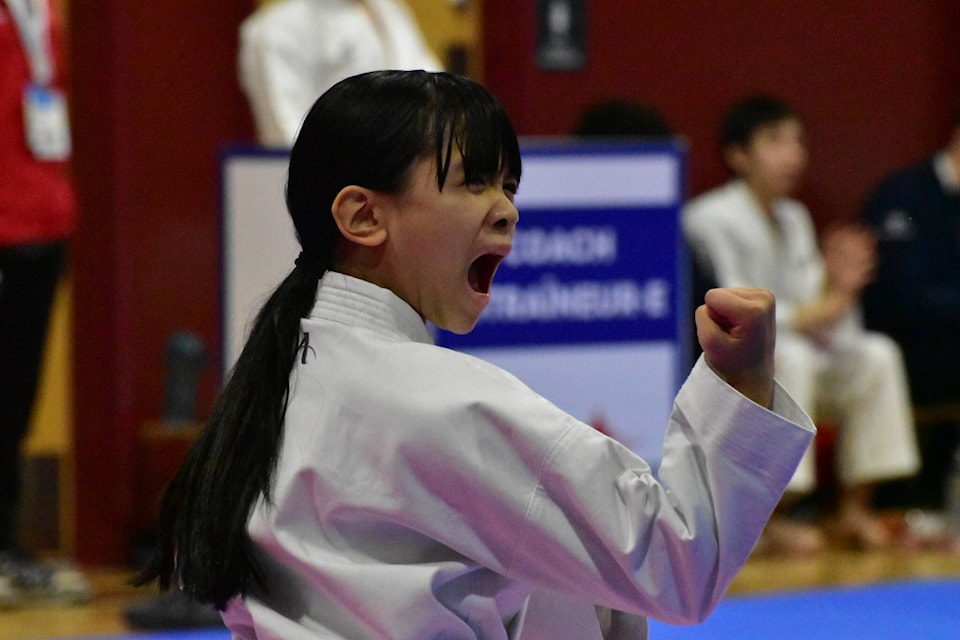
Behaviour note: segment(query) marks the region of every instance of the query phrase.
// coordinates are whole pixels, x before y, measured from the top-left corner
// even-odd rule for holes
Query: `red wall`
[[[581,110],[597,99],[611,96],[646,101],[662,109],[674,130],[688,139],[690,146],[690,185],[693,195],[722,182],[726,176],[715,144],[719,119],[731,102],[756,91],[774,92],[797,106],[806,117],[812,164],[801,195],[819,222],[854,214],[865,190],[891,168],[935,150],[945,139],[950,112],[960,104],[960,3],[954,1],[874,0],[817,1],[801,0],[702,2],[698,0],[610,2],[587,0],[587,65],[580,71],[540,72],[535,64],[535,1],[483,0],[483,44],[486,84],[501,98],[522,135],[551,135],[571,132]]]
[[[133,514],[137,433],[145,421],[158,419],[161,411],[165,341],[170,333],[183,329],[198,332],[210,348],[213,360],[202,380],[201,408],[208,407],[215,392],[218,350],[219,228],[218,151],[224,143],[252,138],[246,103],[236,84],[235,57],[238,24],[253,9],[253,0],[169,0],[162,2],[99,1],[70,3],[73,126],[75,141],[74,171],[81,204],[81,223],[73,245],[76,457],[77,554],[83,562],[118,563],[128,561]]]

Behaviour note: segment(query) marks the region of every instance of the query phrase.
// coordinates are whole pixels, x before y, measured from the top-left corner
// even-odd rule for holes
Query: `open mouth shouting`
[[[468,270],[468,281],[471,288],[476,292],[485,295],[489,295],[490,290],[494,276],[500,264],[504,258],[506,254],[493,253],[489,253],[480,256],[473,261]]]

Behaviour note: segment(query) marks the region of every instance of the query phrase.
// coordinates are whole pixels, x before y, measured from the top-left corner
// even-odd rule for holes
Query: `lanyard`
[[[49,11],[46,0],[4,0],[9,8],[17,28],[30,65],[32,78],[35,83],[44,86],[49,85],[53,78],[53,69],[51,57],[47,44],[49,35]]]

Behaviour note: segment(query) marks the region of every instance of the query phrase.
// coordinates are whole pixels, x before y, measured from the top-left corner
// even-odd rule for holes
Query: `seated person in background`
[[[869,328],[887,333],[897,341],[903,351],[914,404],[923,407],[960,403],[960,378],[955,371],[960,358],[960,112],[955,112],[946,146],[934,155],[897,171],[882,181],[867,197],[861,213],[861,221],[873,228],[878,240],[878,267],[875,279],[864,291],[863,302],[864,321]],[[960,433],[956,423],[948,421],[941,425],[925,425],[921,432],[924,468],[919,478],[916,498],[925,506],[940,508],[943,504],[943,489]]]
[[[683,213],[683,231],[700,264],[707,266],[719,287],[745,286],[769,288],[777,298],[776,377],[810,415],[826,410],[840,422],[837,477],[841,485],[836,517],[826,529],[841,542],[865,548],[878,548],[889,543],[889,534],[873,513],[872,490],[877,481],[915,474],[919,464],[909,397],[900,350],[888,336],[863,331],[857,316],[859,294],[870,278],[874,267],[873,237],[864,229],[850,226],[834,228],[825,237],[821,254],[809,212],[801,203],[788,197],[797,187],[807,163],[803,124],[795,109],[774,98],[760,95],[737,103],[725,117],[721,141],[725,160],[736,179],[689,202]],[[793,478],[778,516],[771,520],[761,544],[774,552],[805,553],[819,549],[825,542],[821,529],[785,518],[797,498],[815,487],[815,465],[811,448]]]

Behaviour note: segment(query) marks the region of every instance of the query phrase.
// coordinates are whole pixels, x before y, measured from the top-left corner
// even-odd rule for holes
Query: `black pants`
[[[63,241],[55,243],[0,247],[0,551],[17,547],[16,524],[20,490],[20,444],[26,434],[33,409],[53,298],[66,259],[66,245]]]

